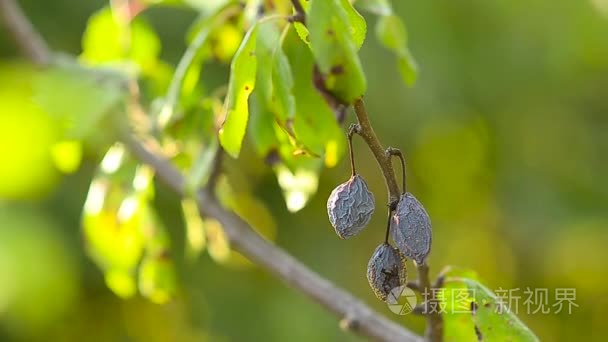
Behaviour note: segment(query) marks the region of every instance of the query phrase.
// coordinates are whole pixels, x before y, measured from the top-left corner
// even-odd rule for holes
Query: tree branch
[[[51,57],[51,52],[46,43],[40,35],[34,28],[26,17],[17,3],[13,0],[0,0],[0,18],[4,23],[9,32],[13,37],[16,43],[24,55],[33,62],[38,65],[46,65],[50,63]]]
[[[256,263],[263,266],[287,283],[321,304],[327,309],[342,318],[340,326],[376,340],[389,341],[421,341],[421,338],[415,335],[394,322],[383,317],[347,292],[318,275],[286,252],[261,237],[251,229],[249,225],[236,215],[224,209],[214,196],[210,189],[204,189],[197,194],[196,201],[201,214],[218,220],[222,225],[233,247]],[[153,167],[156,171],[157,177],[164,182],[173,190],[179,194],[184,196],[184,180],[179,172],[165,159],[157,155],[130,134],[125,134],[123,140],[131,152],[141,161]]]

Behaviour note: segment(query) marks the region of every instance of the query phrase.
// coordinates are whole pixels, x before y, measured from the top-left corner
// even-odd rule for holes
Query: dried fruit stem
[[[405,194],[407,190],[406,189],[406,167],[405,160],[403,154],[399,149],[391,147],[387,147],[386,153],[390,155],[391,156],[396,156],[400,159],[402,168],[402,194]]]
[[[348,137],[349,150],[351,167],[352,176],[356,176],[356,171],[354,157],[354,152],[352,144],[352,137],[358,129],[358,125],[354,124],[351,124],[347,137]]]
[[[391,221],[391,216],[393,212],[392,208],[389,207],[388,209],[387,226],[385,236],[384,243],[388,244],[389,237],[390,233]]]

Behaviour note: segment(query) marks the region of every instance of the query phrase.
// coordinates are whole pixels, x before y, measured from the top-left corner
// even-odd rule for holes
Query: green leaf
[[[280,122],[283,126],[288,118],[293,118],[295,110],[295,98],[293,92],[293,76],[289,62],[281,46],[281,35],[277,27],[272,22],[268,22],[261,25],[256,51],[258,63],[256,91],[260,94],[261,99]]]
[[[444,295],[441,299],[446,310],[443,314],[446,340],[451,341],[469,340],[498,341],[538,341],[538,339],[530,329],[491,291],[476,280],[464,277],[472,274],[466,271],[458,270],[445,273]]]
[[[310,35],[307,27],[303,24],[299,22],[294,22],[293,25],[298,35],[303,42],[310,48],[311,48],[310,41]]]
[[[405,26],[400,18],[395,15],[386,15],[380,17],[377,23],[376,30],[376,35],[381,43],[388,49],[392,51],[396,54],[398,61],[398,68],[404,82],[409,85],[414,85],[417,75],[417,65],[413,57],[407,47],[407,32]]]
[[[356,7],[360,8],[374,14],[378,15],[385,16],[393,14],[393,10],[389,0],[357,0],[355,3]]]
[[[35,82],[33,99],[43,110],[56,119],[62,122],[64,126],[66,139],[80,140],[88,137],[99,128],[100,121],[123,99],[122,79],[116,75],[102,70],[90,70],[75,66],[58,66],[47,70],[41,74]]]
[[[293,75],[294,85],[293,92],[298,95],[296,103],[296,113],[292,123],[288,128],[292,130],[298,143],[303,145],[306,150],[317,156],[322,156],[325,160],[325,165],[329,167],[335,166],[346,149],[346,141],[344,133],[338,124],[334,113],[311,82],[314,59],[309,49],[300,43],[293,34],[287,37],[285,41],[285,50]],[[287,160],[289,169],[295,170]]]
[[[249,134],[253,145],[257,153],[268,162],[274,162],[271,160],[275,157],[271,153],[278,153],[280,142],[277,137],[275,130],[275,118],[259,95],[257,89],[250,97],[250,111]]]
[[[188,88],[192,90],[198,81],[202,66],[201,62],[197,60],[201,51],[208,39],[211,29],[211,23],[206,23],[199,31],[189,46],[180,60],[174,73],[168,88],[163,105],[158,118],[159,126],[164,127],[173,119],[176,108],[180,99],[184,93],[189,94]]]
[[[349,0],[340,0],[340,4],[347,14],[348,22],[347,26],[350,28],[350,32],[357,49],[361,48],[365,40],[366,35],[367,27],[365,20],[356,10],[352,5]]]
[[[347,20],[346,27],[348,27],[353,41],[354,41],[358,50],[362,46],[366,36],[367,26],[364,19],[354,8],[348,0],[338,0],[339,4],[347,15]],[[309,30],[305,25],[299,22],[294,22],[294,28],[303,42],[310,46]],[[309,6],[308,2],[301,2],[306,12],[308,12]]]
[[[248,106],[248,99],[255,86],[256,81],[257,59],[255,55],[257,37],[258,25],[256,24],[248,31],[235,55],[231,64],[231,70],[227,96],[225,102],[225,111],[226,115],[225,120],[219,132],[220,143],[227,153],[236,158],[239,154],[245,134],[249,115]]]
[[[162,128],[175,119],[175,112],[180,108],[179,104],[194,91],[199,79],[203,63],[208,57],[209,42],[213,40],[213,36],[219,36],[216,40],[222,42],[223,46],[230,45],[238,45],[242,38],[240,30],[237,30],[234,25],[225,23],[227,18],[225,14],[226,8],[232,5],[233,1],[226,1],[224,4],[213,8],[211,12],[197,20],[188,36],[189,45],[179,61],[168,88],[158,119],[159,124]],[[231,57],[236,49],[231,51],[229,47],[228,49],[221,49],[223,55],[219,58]]]
[[[361,36],[354,34],[350,25],[353,14],[348,9],[352,9],[348,1],[340,0],[311,0],[307,22],[309,29],[312,53],[325,79],[325,85],[332,93],[345,103],[352,103],[364,94],[366,89],[366,80],[357,52],[357,43]]]
[[[90,64],[116,64],[128,62],[133,63],[144,72],[152,70],[157,62],[161,47],[160,41],[153,29],[146,21],[139,17],[134,18],[128,23],[119,22],[110,9],[106,7],[92,15],[88,22],[82,41],[83,52],[81,56],[82,60]]]

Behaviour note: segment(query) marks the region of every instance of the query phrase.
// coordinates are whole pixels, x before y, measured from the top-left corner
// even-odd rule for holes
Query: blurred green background
[[[386,145],[403,148],[408,162],[408,188],[424,203],[433,221],[434,238],[430,264],[435,275],[444,264],[474,268],[490,289],[577,288],[574,313],[527,314],[520,304],[520,316],[543,341],[605,340],[608,229],[608,0],[453,1],[433,0],[425,1],[395,1],[394,6],[407,23],[410,47],[421,69],[416,86],[410,89],[403,85],[395,70],[393,57],[369,33],[361,54],[369,85],[366,100],[376,132]],[[0,340],[31,341],[194,341],[207,340],[322,341],[361,340],[355,335],[341,331],[334,316],[256,266],[218,265],[205,254],[193,262],[181,257],[185,242],[178,198],[161,186],[155,201],[170,235],[177,259],[180,293],[170,304],[157,305],[140,298],[121,300],[106,288],[102,273],[85,255],[80,226],[81,209],[99,156],[85,154],[83,165],[74,175],[60,176],[47,150],[56,140],[56,125],[46,115],[25,109],[10,96],[21,87],[29,68],[21,68],[15,45],[3,29],[0,33],[0,189],[6,198],[0,200]],[[276,220],[276,243],[318,272],[357,295],[382,313],[421,333],[424,321],[417,317],[393,315],[370,291],[365,275],[368,258],[384,234],[385,218],[379,211],[363,234],[346,242],[337,239],[327,219],[325,205],[331,189],[350,175],[346,160],[323,172],[318,192],[308,206],[297,214],[289,214],[273,173],[247,146],[239,161],[229,162],[229,167],[239,164],[253,192],[266,203]],[[95,0],[22,0],[22,6],[54,50],[77,55],[88,17],[106,3]],[[162,39],[162,58],[174,66],[185,49],[184,36],[196,12],[182,8],[154,8],[143,13]],[[363,143],[356,141],[359,169],[378,199],[384,198],[385,188],[372,157]],[[228,80],[225,67],[205,74],[203,82],[220,83]]]

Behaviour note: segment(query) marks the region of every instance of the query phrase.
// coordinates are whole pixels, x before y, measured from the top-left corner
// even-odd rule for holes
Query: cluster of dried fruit
[[[410,193],[405,193],[405,168],[404,171],[404,192],[401,196],[396,206],[389,214],[388,228],[397,248],[393,247],[386,240],[376,248],[368,264],[367,278],[375,294],[380,300],[385,301],[391,290],[405,284],[407,273],[405,265],[406,258],[410,258],[418,264],[423,264],[430,251],[432,235],[430,219],[426,211],[419,201]],[[327,205],[329,219],[339,237],[343,239],[349,238],[357,234],[368,224],[375,209],[374,198],[362,177],[355,173],[351,140],[353,134],[349,134],[349,146],[351,150],[351,164],[353,175],[348,181],[336,187],[329,197]]]

